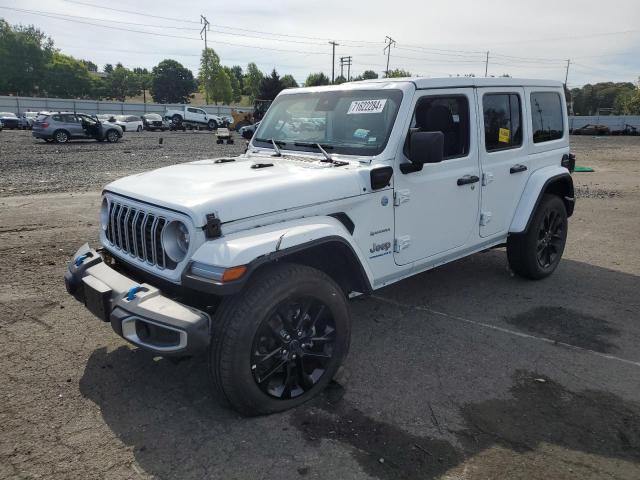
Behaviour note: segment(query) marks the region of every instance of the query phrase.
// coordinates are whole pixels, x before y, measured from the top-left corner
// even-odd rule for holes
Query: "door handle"
[[[512,166],[510,169],[510,174],[519,173],[527,170],[527,166],[520,164],[519,164]]]
[[[480,178],[478,176],[474,175],[464,175],[464,176],[458,179],[457,180],[457,185],[460,186],[474,183],[479,182]]]

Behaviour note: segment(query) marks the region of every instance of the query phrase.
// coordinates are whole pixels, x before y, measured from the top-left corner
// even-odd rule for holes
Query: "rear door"
[[[529,135],[525,112],[524,88],[519,87],[501,88],[478,88],[478,110],[481,114],[480,129],[480,144],[479,153],[482,172],[482,184],[480,230],[480,236],[484,237],[507,232],[520,197],[531,170],[528,160],[526,143]]]
[[[61,117],[66,129],[68,130],[72,137],[81,138],[86,136],[82,126],[81,117],[75,114],[62,114]]]

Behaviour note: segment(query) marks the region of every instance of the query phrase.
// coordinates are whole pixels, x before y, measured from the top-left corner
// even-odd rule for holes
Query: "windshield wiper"
[[[294,145],[297,146],[302,146],[315,148],[319,149],[326,159],[321,161],[326,162],[334,163],[334,161],[330,154],[324,148],[333,149],[333,146],[329,145],[322,145],[319,143],[295,142]]]
[[[267,139],[261,138],[255,138],[252,140],[256,141],[270,143],[274,143],[279,146],[285,146],[286,144],[286,142],[279,140],[278,140],[271,138]]]

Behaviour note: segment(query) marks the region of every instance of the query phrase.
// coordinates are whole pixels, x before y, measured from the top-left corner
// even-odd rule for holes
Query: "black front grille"
[[[166,218],[141,209],[118,202],[111,201],[109,205],[109,221],[106,231],[106,238],[111,245],[125,253],[149,264],[162,269],[174,269],[177,265],[166,254],[162,242],[162,233],[168,222]]]

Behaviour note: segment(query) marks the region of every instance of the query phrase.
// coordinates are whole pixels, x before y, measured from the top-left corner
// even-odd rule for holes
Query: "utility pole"
[[[487,77],[488,75],[488,71],[489,53],[491,52],[487,51],[486,53],[485,70],[485,75],[483,76]]]
[[[200,23],[204,25],[203,26],[200,33],[201,37],[201,39],[204,39],[205,50],[207,50],[207,32],[209,29],[209,23],[206,17],[202,15],[201,14]],[[205,90],[205,99],[207,106],[209,102],[208,92],[206,87]]]
[[[565,78],[565,87],[566,85],[568,80],[568,76],[570,63],[570,59],[567,59],[566,71]]]
[[[335,47],[339,45],[338,43],[334,41],[330,41],[329,44],[332,45],[332,84],[334,83],[335,77]]]
[[[387,62],[385,74],[388,78],[389,69],[390,51],[392,46],[395,46],[396,42],[395,40],[388,36],[385,36],[385,46],[383,50],[384,53],[386,50],[387,56]]]
[[[348,56],[346,57],[340,57],[341,77],[345,78],[344,77],[344,73],[343,69],[345,65],[347,66],[348,70],[346,81],[350,81],[350,69],[352,56]]]

